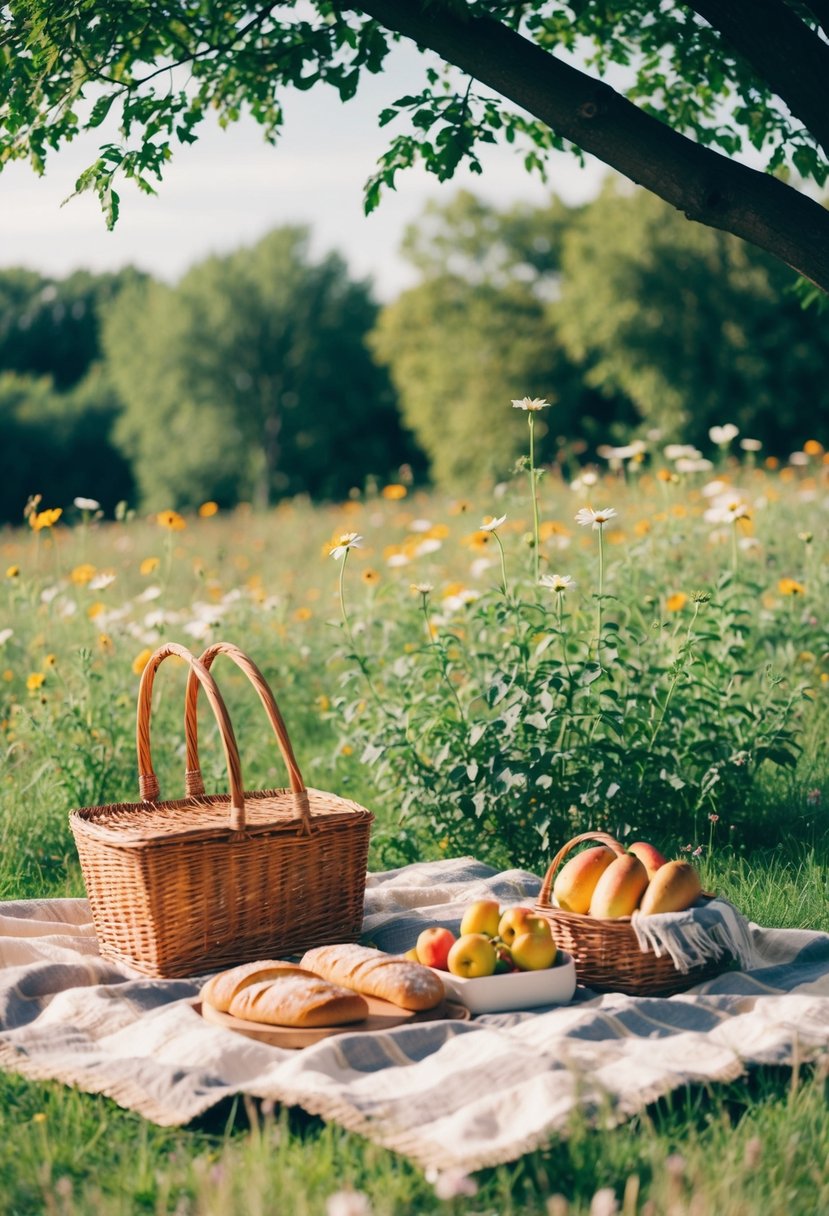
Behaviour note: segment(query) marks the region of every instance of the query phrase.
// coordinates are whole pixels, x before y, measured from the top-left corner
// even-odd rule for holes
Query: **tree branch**
[[[772,253],[829,293],[829,213],[822,206],[777,179],[747,167],[698,144],[638,108],[607,85],[570,66],[502,24],[487,18],[477,18],[437,0],[422,5],[420,0],[347,0],[348,5],[433,51],[540,119],[563,137],[683,211],[688,218],[733,233]]]
[[[827,37],[829,37],[829,2],[826,0],[804,0],[804,5],[814,16],[817,21],[820,28]]]
[[[748,62],[829,154],[829,108],[826,103],[826,83],[829,79],[829,46],[781,0],[684,0],[685,4],[719,32],[737,53]]]

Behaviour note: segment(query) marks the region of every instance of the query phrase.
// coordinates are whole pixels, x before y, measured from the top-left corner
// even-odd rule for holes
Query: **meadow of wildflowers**
[[[72,807],[135,797],[134,715],[138,678],[155,645],[173,639],[195,650],[222,637],[246,649],[272,682],[307,782],[357,799],[377,811],[372,867],[462,852],[541,870],[564,839],[591,826],[650,836],[660,847],[695,853],[710,880],[758,920],[829,928],[826,911],[829,684],[829,457],[814,439],[780,465],[723,426],[714,464],[692,448],[641,443],[605,448],[596,468],[536,469],[531,448],[510,482],[440,495],[414,488],[405,477],[326,506],[291,500],[264,515],[244,506],[225,514],[209,501],[189,516],[170,510],[146,518],[122,506],[114,519],[102,519],[91,485],[70,504],[32,498],[22,527],[2,532],[0,640],[0,898],[82,893],[67,818]],[[829,1147],[821,1078],[768,1084],[754,1093],[667,1106],[639,1122],[642,1137],[581,1135],[480,1180],[425,1179],[337,1129],[272,1117],[243,1136],[237,1120],[194,1133],[153,1130],[103,1101],[0,1077],[5,1143],[0,1150],[0,1212],[271,1211],[262,1196],[280,1196],[291,1212],[591,1212],[598,1202],[623,1212],[807,1212],[814,1157],[786,1139],[793,1133]],[[256,700],[234,666],[215,669],[233,717],[248,788],[284,784],[279,757]],[[179,797],[183,787],[183,668],[165,664],[154,710],[154,754],[164,796]],[[221,749],[207,721],[201,746],[207,789],[225,787]],[[728,1186],[706,1169],[712,1150],[728,1160]],[[531,424],[544,403],[527,399],[514,404]],[[780,1181],[783,1157],[795,1184]]]

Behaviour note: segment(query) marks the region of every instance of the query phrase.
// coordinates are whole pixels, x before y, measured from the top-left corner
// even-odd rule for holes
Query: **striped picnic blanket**
[[[680,1085],[735,1079],[755,1064],[790,1064],[812,1059],[829,1048],[829,934],[748,926],[751,963],[668,1000],[579,991],[572,1005],[547,1010],[413,1024],[370,1035],[348,1032],[298,1052],[264,1045],[204,1022],[192,1008],[201,980],[150,980],[100,959],[85,900],[43,900],[0,904],[0,1067],[34,1079],[53,1079],[101,1094],[161,1125],[185,1124],[227,1096],[241,1093],[299,1107],[353,1130],[428,1167],[469,1171],[511,1160],[565,1132],[575,1110],[611,1112],[619,1122]],[[540,879],[522,871],[497,872],[469,858],[417,865],[368,876],[364,939],[391,951],[409,946],[425,924],[446,924],[455,929],[469,900],[492,897],[504,904],[534,900]]]

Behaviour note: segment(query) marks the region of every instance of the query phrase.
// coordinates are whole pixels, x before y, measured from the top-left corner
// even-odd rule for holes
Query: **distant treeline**
[[[458,484],[507,472],[525,439],[508,406],[512,398],[537,395],[554,403],[536,432],[543,461],[588,454],[600,444],[620,444],[647,432],[709,448],[709,426],[733,421],[769,454],[784,455],[808,437],[829,440],[829,324],[819,308],[802,309],[783,265],[734,238],[689,222],[649,194],[607,190],[588,206],[494,209],[468,193],[443,206],[430,206],[405,235],[403,251],[418,272],[418,284],[381,309],[366,282],[352,280],[339,254],[313,261],[306,229],[277,229],[252,248],[199,263],[172,287],[132,269],[100,276],[81,271],[57,281],[23,269],[0,270],[0,519],[18,521],[30,493],[60,505],[79,495],[95,497],[109,512],[119,500],[149,508],[192,506],[210,498],[227,507],[243,500],[263,505],[296,493],[331,499],[409,464],[417,477]]]

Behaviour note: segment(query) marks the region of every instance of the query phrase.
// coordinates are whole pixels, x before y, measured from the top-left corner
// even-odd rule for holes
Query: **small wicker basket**
[[[70,818],[102,956],[156,977],[195,975],[245,961],[297,953],[316,945],[356,940],[361,930],[370,830],[374,815],[356,803],[304,786],[283,720],[270,689],[258,668],[240,649],[227,643],[215,643],[198,660],[182,646],[169,642],[155,651],[143,672],[138,695],[137,732],[140,801],[74,810]],[[291,788],[244,792],[238,749],[229,715],[209,668],[219,652],[233,660],[253,684],[266,711],[289,772]],[[173,654],[190,664],[186,696],[185,729],[188,756],[184,799],[158,802],[159,789],[150,754],[150,722],[153,682],[158,665]],[[200,686],[204,690],[217,721],[227,764],[230,793],[205,796],[198,755],[197,704]]]
[[[619,855],[624,855],[626,849],[611,835],[601,832],[588,832],[576,836],[562,847],[551,863],[544,878],[535,910],[548,921],[556,944],[574,957],[578,982],[598,992],[615,991],[631,995],[666,996],[681,992],[722,972],[727,964],[721,961],[714,961],[693,968],[686,973],[679,972],[669,955],[657,957],[653,952],[641,950],[629,917],[605,919],[565,911],[552,905],[551,894],[555,875],[567,854],[581,842],[593,841],[606,845]]]

